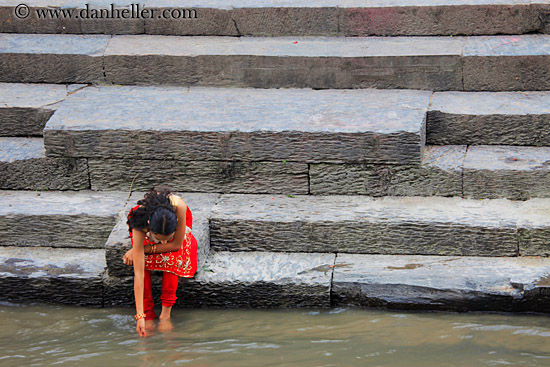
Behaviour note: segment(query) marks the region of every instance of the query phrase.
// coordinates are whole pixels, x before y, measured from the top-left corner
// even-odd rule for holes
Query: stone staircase
[[[550,311],[550,245],[547,238],[550,231],[550,2],[529,0],[392,2],[374,1],[278,1],[248,2],[208,1],[195,8],[183,1],[114,2],[117,7],[134,10],[137,3],[160,12],[166,9],[192,9],[189,19],[37,19],[36,11],[76,11],[84,5],[72,0],[33,1],[28,19],[17,19],[13,2],[0,0],[0,173],[0,214],[4,236],[0,243],[0,300],[51,302],[100,306],[131,305],[133,301],[133,271],[120,260],[129,245],[125,216],[146,189],[165,183],[181,194],[195,215],[193,230],[199,243],[199,271],[195,278],[181,281],[178,305],[193,307],[325,307],[347,305],[419,310]],[[91,7],[109,9],[111,2],[97,0]]]

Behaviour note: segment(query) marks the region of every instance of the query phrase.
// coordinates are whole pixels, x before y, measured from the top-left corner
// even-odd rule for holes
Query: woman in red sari
[[[126,253],[123,258],[125,264],[134,266],[134,292],[136,308],[135,318],[137,322],[136,330],[140,336],[145,336],[145,320],[152,320],[156,318],[152,293],[151,270],[163,271],[162,292],[161,296],[162,310],[158,321],[163,322],[169,321],[172,307],[176,300],[176,293],[179,277],[193,277],[197,269],[197,242],[191,232],[192,228],[192,214],[182,198],[173,194],[168,189],[158,190],[150,190],[131,210],[128,216],[128,225],[133,248]]]

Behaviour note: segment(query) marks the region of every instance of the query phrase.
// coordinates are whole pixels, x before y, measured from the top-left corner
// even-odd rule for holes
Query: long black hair
[[[145,194],[144,198],[136,202],[140,206],[130,214],[127,223],[131,232],[133,228],[143,229],[148,227],[151,232],[163,235],[168,235],[176,231],[177,225],[177,216],[174,208],[171,203],[169,196],[172,192],[167,188],[152,189]]]

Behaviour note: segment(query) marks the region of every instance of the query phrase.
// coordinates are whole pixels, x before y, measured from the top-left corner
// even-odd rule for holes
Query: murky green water
[[[27,306],[4,304],[0,306],[0,366],[225,366],[420,366],[424,367],[521,365],[526,366],[550,366],[550,316],[525,315],[419,313],[404,313],[343,309],[325,311],[305,310],[264,311],[252,310],[201,310],[173,309],[174,329],[170,332],[152,331],[147,338],[138,338],[134,332],[135,324],[132,318],[133,309],[95,309],[49,306]]]

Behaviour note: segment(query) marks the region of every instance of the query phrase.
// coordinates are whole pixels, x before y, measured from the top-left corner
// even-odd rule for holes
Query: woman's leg
[[[175,304],[177,298],[176,294],[179,278],[178,276],[168,272],[163,272],[163,280],[161,297],[162,305],[162,311],[159,319],[169,319],[172,306]]]
[[[144,270],[144,295],[143,300],[144,308],[144,312],[146,316],[146,320],[152,320],[157,317],[154,311],[154,302],[152,292],[152,285],[151,272],[148,270]]]

